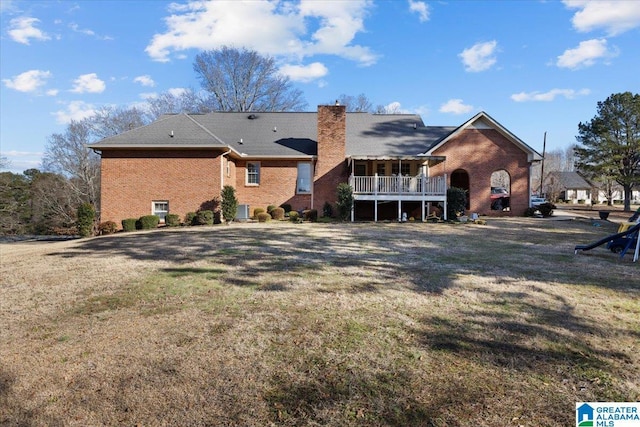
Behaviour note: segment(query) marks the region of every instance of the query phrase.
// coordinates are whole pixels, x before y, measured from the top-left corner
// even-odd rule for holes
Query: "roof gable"
[[[429,155],[465,130],[470,129],[494,129],[527,154],[529,162],[542,160],[542,156],[536,151],[486,113],[481,111],[457,128],[444,137],[440,140],[435,142],[424,154]]]

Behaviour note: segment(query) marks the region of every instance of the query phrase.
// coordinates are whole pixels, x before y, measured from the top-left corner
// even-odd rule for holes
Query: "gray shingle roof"
[[[257,157],[317,156],[317,112],[261,113],[214,112],[207,114],[189,114],[167,115],[152,123],[90,145],[94,149],[156,147],[207,147],[232,148],[240,154]],[[425,126],[419,115],[406,114],[388,115],[377,115],[366,113],[347,113],[346,126],[346,156],[369,156],[373,157],[396,156],[414,156],[425,152],[452,132],[456,127]]]
[[[555,178],[560,184],[563,188],[568,189],[589,189],[592,187],[590,183],[585,180],[581,175],[576,172],[551,172],[548,176]]]

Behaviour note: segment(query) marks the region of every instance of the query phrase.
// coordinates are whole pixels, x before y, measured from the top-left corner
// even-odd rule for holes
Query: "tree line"
[[[166,92],[147,100],[145,107],[103,107],[86,119],[70,121],[63,133],[54,133],[48,137],[42,161],[42,170],[30,169],[21,174],[0,171],[0,234],[50,234],[73,233],[77,225],[77,208],[84,204],[92,204],[99,213],[100,199],[100,157],[86,146],[100,140],[152,122],[165,114],[175,114],[183,112],[202,113],[217,111],[303,111],[307,105],[302,92],[295,88],[289,78],[278,73],[277,65],[274,59],[243,48],[224,47],[197,54],[193,64],[193,68],[202,90],[187,89],[179,93]],[[547,172],[557,168],[575,168],[594,181],[604,185],[617,183],[625,189],[625,210],[629,210],[631,191],[640,184],[640,95],[626,92],[612,95],[606,100],[598,103],[597,114],[591,121],[578,124],[577,144],[565,153],[560,152],[547,154]],[[399,113],[397,106],[374,105],[364,93],[356,96],[342,94],[335,100],[346,107],[347,112],[365,112],[381,114]],[[8,168],[8,161],[4,157],[0,161],[0,169]]]

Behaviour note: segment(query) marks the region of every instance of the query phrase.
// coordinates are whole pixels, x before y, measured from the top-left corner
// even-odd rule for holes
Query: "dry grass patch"
[[[638,266],[602,249],[574,256],[573,245],[599,239],[609,226],[593,227],[590,221],[517,220],[491,220],[487,226],[434,224],[248,224],[127,234],[71,242],[1,245],[0,314],[6,326],[0,332],[0,424],[7,425],[358,425],[423,426],[570,425],[574,419],[574,402],[605,400],[637,401],[640,397],[639,299],[640,285]]]

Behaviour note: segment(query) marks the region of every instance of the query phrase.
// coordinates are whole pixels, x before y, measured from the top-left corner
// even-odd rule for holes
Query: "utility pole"
[[[540,187],[539,192],[539,196],[542,197],[543,195],[543,191],[542,193],[543,188],[544,174],[544,163],[546,147],[546,137],[547,133],[545,130],[544,134],[543,145],[543,149],[541,166]]]

